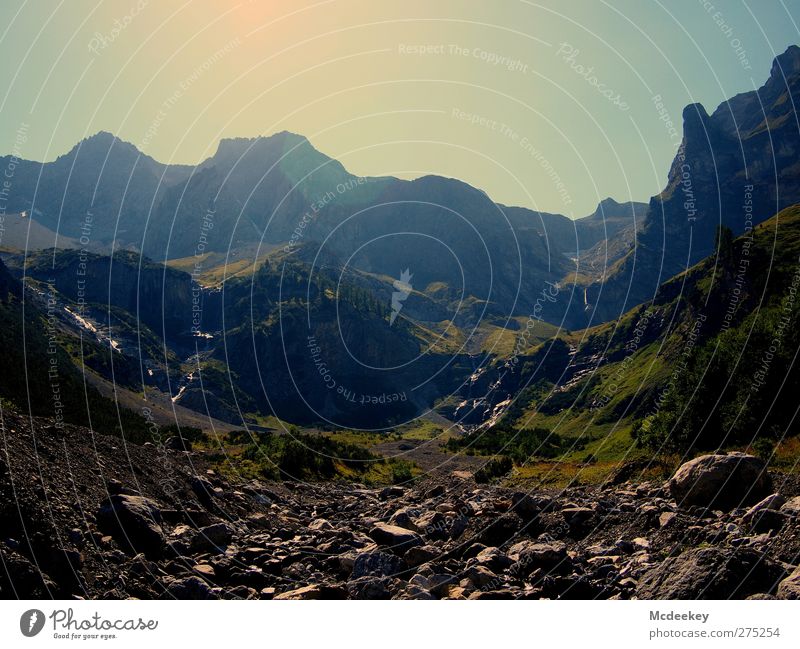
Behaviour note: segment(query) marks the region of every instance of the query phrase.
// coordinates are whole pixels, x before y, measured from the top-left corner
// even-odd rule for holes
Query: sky
[[[97,131],[109,131],[162,162],[194,164],[214,154],[220,138],[265,135],[284,130],[303,134],[321,151],[340,160],[353,174],[374,176],[387,174],[410,178],[433,173],[458,178],[480,188],[498,202],[579,217],[591,213],[602,198],[645,201],[662,189],[680,137],[682,107],[700,101],[710,112],[728,97],[757,88],[767,79],[773,57],[799,41],[800,0],[492,0],[318,0],[117,0],[2,0],[0,18],[0,152],[34,160],[51,161]]]

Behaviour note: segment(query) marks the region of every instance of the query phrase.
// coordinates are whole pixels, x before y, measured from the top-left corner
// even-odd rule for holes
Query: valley
[[[0,390],[4,454],[0,461],[0,544],[7,569],[0,591],[27,597],[49,596],[304,599],[438,599],[796,597],[800,483],[796,395],[800,389],[800,175],[795,101],[800,100],[800,47],[778,54],[766,82],[708,112],[698,103],[684,109],[682,140],[661,192],[646,203],[605,198],[582,219],[496,203],[481,189],[443,175],[358,177],[296,133],[221,140],[214,154],[197,165],[163,164],[109,133],[100,131],[50,163],[17,160],[0,249],[0,323],[6,355]]]

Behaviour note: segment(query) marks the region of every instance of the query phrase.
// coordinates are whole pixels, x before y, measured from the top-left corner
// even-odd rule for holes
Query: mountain
[[[453,445],[455,449],[474,447],[488,453],[524,454],[528,464],[554,447],[567,470],[581,471],[587,462],[598,472],[616,464],[620,457],[645,460],[642,467],[664,452],[692,453],[728,448],[754,448],[763,454],[794,434],[796,404],[793,398],[800,386],[796,354],[800,344],[800,299],[796,298],[800,280],[797,263],[800,252],[800,204],[782,211],[741,237],[723,236],[715,253],[660,286],[652,302],[634,308],[615,322],[547,341],[511,363],[500,359],[469,383],[472,423],[483,422],[485,431]]]
[[[800,98],[800,48],[792,46],[775,59],[768,80],[757,90],[740,94],[721,104],[710,116],[701,104],[688,105],[683,112],[683,140],[670,168],[666,188],[651,200],[635,246],[611,268],[606,279],[592,283],[585,294],[589,308],[582,314],[574,308],[569,320],[574,327],[614,319],[635,305],[652,300],[660,284],[713,252],[716,226],[725,225],[736,235],[746,232],[759,222],[800,201],[800,124],[796,113]]]
[[[107,433],[125,437],[129,441],[142,442],[149,438],[150,431],[147,421],[138,413],[119,407],[117,403],[104,397],[92,386],[87,384],[85,377],[73,361],[67,348],[69,337],[61,327],[55,314],[60,308],[55,292],[46,288],[40,291],[25,291],[20,281],[13,277],[4,263],[0,260],[0,327],[4,346],[4,361],[7,371],[0,373],[0,397],[19,411],[52,418],[56,429],[63,427],[67,423],[92,426]]]
[[[357,275],[360,283],[390,285],[403,269],[411,270],[415,294],[407,315],[474,324],[487,315],[493,317],[527,314],[536,306],[536,293],[572,274],[580,254],[627,229],[642,210],[642,204],[602,201],[593,215],[573,221],[564,216],[495,204],[485,193],[457,180],[430,175],[409,182],[392,177],[364,178],[353,176],[341,164],[316,150],[305,137],[284,131],[268,137],[224,139],[213,156],[194,167],[163,165],[107,133],[98,133],[52,163],[19,162],[12,187],[9,212],[30,212],[36,225],[59,233],[61,247],[80,247],[103,253],[115,246],[140,251],[156,261],[226,254],[256,260],[262,252],[283,246],[302,255],[313,249],[338,270]],[[563,304],[545,315],[551,323],[561,321]],[[418,315],[415,302],[425,307]]]
[[[107,132],[101,132],[78,143],[72,150],[47,164],[23,160],[17,161],[6,210],[10,213],[27,211],[40,224],[64,236],[83,241],[81,245],[88,247],[107,245],[116,240],[126,245],[141,245],[144,228],[153,205],[158,203],[165,187],[188,174],[190,167],[164,165],[141,153],[131,144],[122,141]],[[2,159],[4,164],[11,162],[9,155]]]
[[[72,354],[66,365],[78,364],[92,376],[137,393],[164,393],[176,405],[241,426],[272,414],[294,423],[371,427],[403,423],[431,407],[440,396],[452,392],[474,369],[474,361],[449,336],[410,322],[404,315],[392,322],[389,302],[377,301],[372,293],[325,271],[313,273],[307,263],[288,255],[268,259],[250,276],[228,278],[221,289],[199,286],[188,273],[155,263],[128,251],[119,251],[110,257],[72,250],[48,251],[8,258],[16,273],[29,281],[31,295],[39,295],[42,303],[54,304],[49,315],[60,331],[60,346]]]
[[[733,97],[709,115],[700,104],[685,108],[683,140],[669,171],[666,188],[646,205],[603,200],[592,215],[573,221],[563,216],[496,204],[483,192],[457,180],[430,175],[410,181],[390,177],[362,178],[350,174],[340,163],[317,151],[305,137],[284,131],[267,137],[223,139],[214,155],[196,166],[163,165],[109,134],[98,133],[52,163],[18,162],[7,212],[29,212],[38,224],[101,252],[114,245],[139,251],[157,261],[225,254],[257,260],[262,253],[280,247],[302,254],[315,250],[308,263],[322,260],[365,286],[388,286],[407,268],[413,276],[410,316],[471,325],[486,317],[528,316],[538,309],[537,318],[574,329],[614,319],[632,307],[652,299],[659,285],[712,252],[717,225],[726,225],[737,235],[800,199],[797,157],[800,133],[794,111],[800,77],[800,48],[793,46],[775,59],[769,79],[760,89]],[[545,310],[536,305],[539,295],[556,285],[558,294]]]

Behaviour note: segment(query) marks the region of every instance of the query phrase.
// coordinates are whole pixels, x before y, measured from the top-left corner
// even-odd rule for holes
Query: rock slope
[[[762,476],[759,486],[775,493],[748,493],[732,508],[716,509],[716,491],[727,487],[721,467],[734,462],[706,462],[718,472],[715,487],[704,477],[704,490],[685,503],[681,474],[668,484],[628,483],[531,493],[475,484],[467,472],[430,476],[411,485],[374,488],[344,483],[326,484],[235,482],[221,478],[198,454],[151,445],[137,446],[78,427],[57,428],[46,420],[31,420],[3,410],[0,462],[0,596],[5,598],[356,599],[701,598],[798,597],[798,555],[800,551],[800,503],[797,480],[783,476]],[[712,509],[703,504],[701,494],[711,494]]]

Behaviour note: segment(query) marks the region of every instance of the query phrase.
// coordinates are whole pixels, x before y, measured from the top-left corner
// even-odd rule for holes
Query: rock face
[[[119,495],[110,496],[100,507],[97,513],[98,527],[112,536],[122,546],[135,552],[142,552],[149,556],[159,556],[164,546],[164,538],[161,523],[162,518],[160,509],[154,502],[141,496]]]
[[[652,197],[638,237],[639,244],[616,265],[605,281],[591,285],[587,293],[588,303],[596,308],[585,313],[600,321],[608,320],[653,296],[662,281],[693,264],[713,252],[716,226],[721,222],[739,236],[747,226],[741,214],[744,197],[750,194],[754,225],[800,200],[800,182],[797,174],[791,171],[800,150],[800,136],[793,115],[800,98],[800,48],[793,45],[775,59],[767,82],[757,90],[740,94],[723,103],[710,115],[701,104],[688,105],[683,112],[683,140],[669,172],[667,185],[659,195]],[[567,326],[577,328],[582,324],[575,312]],[[573,312],[583,311],[584,304],[579,304]]]
[[[669,482],[669,488],[672,495],[681,506],[695,505],[703,507],[721,507],[729,509],[755,503],[769,494],[771,490],[771,481],[764,462],[759,458],[741,453],[732,453],[725,455],[704,455],[683,464]]]

